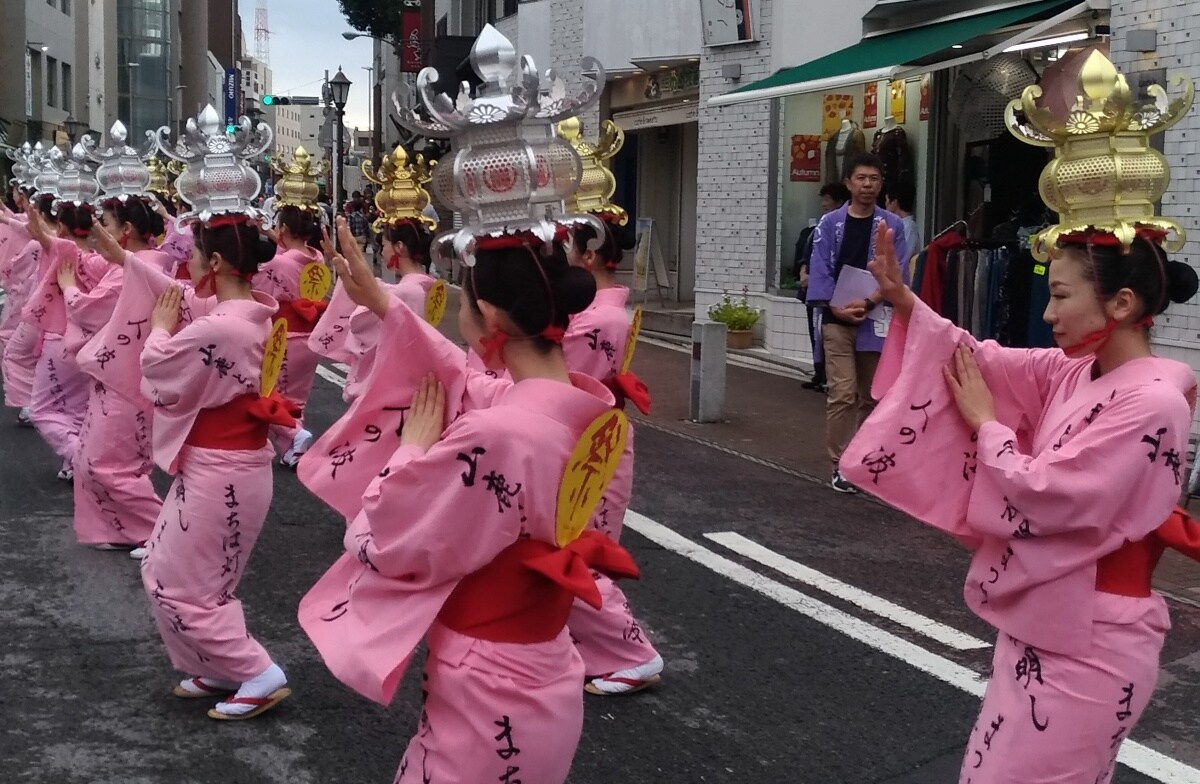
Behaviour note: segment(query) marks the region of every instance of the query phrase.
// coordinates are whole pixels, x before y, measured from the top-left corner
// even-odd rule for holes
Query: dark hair
[[[58,205],[58,220],[70,233],[73,237],[82,238],[89,236],[95,223],[95,208],[89,203],[76,204],[72,202],[63,202]]]
[[[105,200],[102,205],[105,210],[111,213],[119,225],[129,223],[143,240],[147,241],[164,233],[165,225],[161,216],[151,208],[147,201],[149,197],[131,196],[124,200],[115,198]]]
[[[566,328],[570,316],[585,310],[594,298],[596,289],[594,277],[584,269],[570,266],[561,245],[554,242],[549,256],[539,253],[540,240],[531,238],[529,247],[513,247],[477,250],[475,267],[469,269],[464,281],[464,290],[473,309],[479,313],[478,300],[483,300],[504,311],[524,335],[533,337],[535,346],[546,352],[555,344],[541,335],[549,327]]]
[[[615,270],[623,259],[623,251],[631,249],[636,245],[636,234],[631,221],[622,226],[615,226],[606,221],[602,221],[604,228],[604,237],[596,251],[606,269]],[[584,223],[575,227],[571,234],[573,245],[577,253],[584,254],[588,249],[588,243],[594,241],[597,236],[594,228],[589,224]]]
[[[387,225],[384,231],[384,238],[389,243],[399,243],[405,246],[410,257],[428,270],[430,262],[430,247],[432,240],[432,234],[423,227],[408,221]]]
[[[168,195],[160,192],[152,192],[151,195],[157,200],[172,217],[177,216],[177,207]]]
[[[311,211],[302,209],[294,205],[288,205],[280,208],[276,215],[276,225],[286,227],[292,236],[302,240],[309,246],[320,247],[320,225],[316,215]]]
[[[44,193],[37,195],[35,204],[37,208],[43,216],[57,223],[58,218],[55,212],[54,207],[55,198],[52,194]]]
[[[259,265],[271,260],[276,253],[276,245],[260,234],[257,228],[246,223],[215,226],[200,226],[195,232],[195,243],[205,258],[211,257],[214,253],[218,253],[240,273],[251,276],[257,273]]]
[[[842,182],[830,183],[823,186],[819,192],[819,196],[823,197],[827,196],[837,203],[844,203],[850,200],[851,195],[847,187]]]
[[[850,160],[845,170],[843,179],[851,179],[858,168],[873,168],[882,175],[884,169],[882,161],[879,157],[871,153],[865,153],[856,156]]]
[[[1122,252],[1122,247],[1111,245],[1070,245],[1081,251],[1090,262],[1084,264],[1085,278],[1095,283],[1099,295],[1104,299],[1110,298],[1126,287],[1137,294],[1143,303],[1144,311],[1138,318],[1152,317],[1164,312],[1170,303],[1185,303],[1194,297],[1200,287],[1200,278],[1189,264],[1169,259],[1161,248],[1142,237],[1136,237],[1128,254]]]
[[[15,186],[5,193],[4,201],[9,210],[17,213],[18,209],[15,199],[15,195],[18,188]]]
[[[908,183],[900,183],[895,185],[889,186],[887,193],[887,198],[896,201],[900,209],[909,213],[913,213],[916,195],[916,190],[914,186]]]

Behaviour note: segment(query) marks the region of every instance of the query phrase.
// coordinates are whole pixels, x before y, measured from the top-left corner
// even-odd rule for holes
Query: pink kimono
[[[572,374],[572,385],[537,378],[514,384],[465,371],[465,355],[398,300],[392,301],[378,341],[403,362],[377,362],[361,396],[300,462],[299,476],[307,486],[351,520],[344,539],[346,552],[302,600],[298,618],[335,676],[360,694],[387,705],[421,639],[427,640],[426,699],[418,734],[410,741],[396,777],[396,783],[518,781],[558,784],[566,779],[582,727],[582,662],[564,626],[574,593],[600,603],[588,566],[629,575],[633,563],[611,557],[615,544],[591,531],[564,550],[554,545],[558,483],[577,440],[591,421],[614,406],[612,394],[586,376]],[[399,444],[398,432],[414,389],[432,368],[447,387],[448,428],[429,452]],[[508,595],[510,581],[489,579],[506,566],[545,574],[554,599],[526,603]],[[493,614],[480,623],[471,607],[481,594],[499,593],[515,603],[488,608]],[[514,642],[512,620],[530,636]]]
[[[41,261],[42,247],[37,241],[31,239],[24,227],[10,224],[4,227],[7,239],[0,262],[0,283],[6,291],[6,302],[0,318],[0,355],[2,363],[5,397],[5,405],[16,408],[30,406],[39,345],[39,330],[23,319],[22,314],[36,284]]]
[[[279,310],[275,317],[287,319],[288,325],[288,347],[278,382],[278,390],[283,397],[302,409],[306,404],[314,382],[319,357],[308,347],[308,340],[325,308],[325,303],[300,299],[301,271],[309,263],[322,260],[320,252],[310,247],[303,250],[280,250],[272,260],[261,266],[253,281],[253,288],[279,301]],[[292,447],[294,438],[303,425],[301,416],[293,428],[272,427],[272,438],[281,454]]]
[[[73,465],[79,449],[79,434],[87,407],[90,386],[87,375],[79,369],[75,355],[87,337],[82,327],[67,320],[64,297],[56,278],[63,261],[72,260],[76,265],[76,276],[80,290],[89,292],[98,282],[108,266],[97,255],[83,251],[71,240],[52,238],[49,249],[41,253],[37,282],[23,311],[23,319],[39,329],[41,342],[30,404],[30,418],[41,436],[66,463]]]
[[[146,326],[158,295],[174,282],[159,267],[127,254],[122,289],[112,320],[89,345],[89,363],[104,353],[115,372],[140,360],[141,392],[154,406],[152,445],[154,461],[175,477],[142,561],[142,578],[155,621],[174,667],[191,675],[241,683],[265,671],[272,662],[265,649],[247,632],[242,605],[234,595],[264,523],[272,495],[272,449],[267,443],[266,416],[275,400],[258,397],[264,348],[278,303],[257,291],[254,300],[197,299],[186,288],[183,326],[173,335]],[[115,391],[129,395],[128,384]]]
[[[602,576],[596,580],[604,601],[599,610],[577,601],[569,619],[570,632],[584,661],[588,676],[602,676],[641,665],[653,660],[658,654],[635,617],[623,592],[612,580]],[[621,285],[597,290],[591,306],[571,318],[563,343],[567,367],[573,372],[583,373],[611,387],[623,364],[630,327],[626,306],[629,290]],[[634,455],[634,432],[631,426],[616,475],[610,483],[593,520],[593,528],[618,542],[632,494]]]
[[[880,402],[841,459],[845,478],[920,520],[948,532],[974,551],[964,590],[968,607],[999,630],[993,671],[959,777],[962,784],[1034,784],[1038,782],[1110,782],[1121,740],[1129,735],[1151,698],[1157,679],[1159,655],[1169,623],[1165,602],[1150,590],[1149,568],[1134,574],[1119,553],[1151,535],[1169,516],[1186,478],[1184,465],[1196,385],[1192,370],[1179,362],[1151,357],[1134,360],[1093,379],[1093,358],[1071,359],[1058,350],[1016,350],[976,341],[918,301],[907,324],[893,321],[873,387]],[[998,419],[972,434],[963,421],[940,373],[960,343],[970,347],[995,398]]]
[[[141,393],[131,398],[109,388],[105,381],[108,350],[101,347],[91,352],[80,351],[77,357],[81,369],[92,377],[90,396],[80,435],[80,452],[75,464],[74,493],[75,508],[74,523],[77,540],[85,545],[102,543],[140,545],[150,537],[162,506],[149,479],[153,465],[150,444],[153,407]],[[104,328],[112,319],[122,287],[124,268],[106,264],[105,274],[89,293],[72,286],[64,291],[68,321],[79,326],[89,339]],[[132,254],[143,262],[163,270],[166,255],[158,251],[144,250]]]
[[[348,366],[347,382],[343,390],[343,399],[348,403],[356,399],[361,392],[364,379],[369,375],[374,359],[380,328],[380,320],[363,307],[354,304],[339,281],[328,306],[308,340],[310,351]],[[384,290],[404,303],[419,316],[424,316],[426,297],[436,281],[430,276],[418,273],[405,274],[396,284],[379,283]]]

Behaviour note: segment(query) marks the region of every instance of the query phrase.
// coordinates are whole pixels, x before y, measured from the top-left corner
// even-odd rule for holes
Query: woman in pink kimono
[[[259,270],[254,279],[254,288],[275,298],[279,303],[278,317],[286,320],[288,325],[288,350],[279,379],[279,393],[302,411],[307,402],[315,379],[318,357],[308,346],[308,339],[326,306],[325,301],[304,299],[301,295],[302,273],[307,264],[324,262],[321,252],[310,244],[320,236],[315,207],[309,209],[287,204],[279,209],[276,219],[280,251]],[[313,434],[302,427],[302,415],[293,428],[272,428],[272,436],[285,466],[294,467],[313,441]]]
[[[309,339],[309,348],[315,353],[346,365],[348,370],[342,398],[350,404],[361,392],[363,381],[369,374],[375,358],[381,322],[370,310],[354,303],[339,280],[329,304]],[[386,265],[400,278],[394,285],[379,280],[380,287],[398,299],[420,316],[425,316],[427,298],[436,281],[427,271],[431,234],[417,217],[392,220],[382,231],[387,260]]]
[[[383,704],[389,703],[421,639],[428,643],[423,717],[397,772],[397,783],[500,781],[564,783],[582,730],[582,663],[565,627],[574,597],[601,603],[590,569],[631,576],[637,569],[617,544],[592,530],[579,535],[589,516],[607,478],[591,461],[617,458],[622,420],[609,390],[585,375],[568,372],[560,343],[570,315],[585,309],[595,291],[590,277],[567,263],[561,252],[541,257],[541,241],[526,235],[482,239],[475,266],[468,272],[459,318],[461,332],[473,344],[483,346],[493,369],[510,371],[515,383],[467,373],[464,353],[375,283],[367,264],[347,234],[344,245],[352,261],[334,260],[348,292],[383,321],[379,345],[389,361],[377,361],[360,397],[301,463],[301,479],[349,517],[344,554],[300,603],[299,620],[335,676],[359,693]],[[561,525],[560,484],[573,465],[596,481],[572,498],[583,515],[569,531]],[[571,455],[586,430],[594,436],[588,458],[572,465]]]
[[[100,549],[133,550],[135,555],[145,555],[144,545],[154,528],[162,506],[150,480],[152,463],[150,435],[154,407],[141,393],[128,397],[110,385],[106,371],[107,351],[78,354],[79,366],[91,376],[90,395],[80,434],[80,450],[75,462],[74,495],[74,526],[78,542]],[[121,292],[124,273],[122,266],[108,264],[98,255],[82,262],[103,264],[100,280],[86,293],[79,289],[74,262],[68,260],[59,265],[58,282],[64,296],[68,320],[78,326],[88,340],[110,322]],[[102,204],[102,224],[121,246],[142,262],[163,271],[166,255],[149,245],[163,230],[162,221],[143,196],[107,199]],[[130,385],[137,383],[137,378],[126,380]]]
[[[14,201],[20,213],[5,209],[0,215],[0,284],[5,289],[6,299],[0,318],[0,368],[4,379],[5,406],[18,409],[17,424],[32,427],[29,412],[34,374],[37,362],[36,347],[38,340],[38,329],[22,319],[22,312],[36,282],[40,261],[41,245],[29,235],[26,211],[29,207],[28,195],[19,187],[14,187]]]
[[[87,375],[79,369],[75,355],[83,340],[83,331],[67,319],[65,303],[58,279],[58,270],[64,262],[75,263],[81,288],[88,290],[99,281],[102,268],[92,260],[84,265],[83,260],[93,255],[88,245],[88,238],[94,223],[94,210],[89,204],[77,205],[64,201],[57,205],[57,237],[52,236],[44,198],[39,209],[29,211],[28,231],[42,247],[39,259],[38,280],[23,311],[23,319],[39,329],[40,345],[30,404],[30,418],[38,432],[63,462],[58,477],[65,481],[73,481],[75,460],[79,449],[79,434],[86,409],[90,386]]]
[[[1163,235],[1141,227],[1129,250],[1123,249],[1115,236],[1094,230],[1067,236],[1053,253],[1049,271],[1051,300],[1044,315],[1061,350],[1018,350],[978,341],[934,313],[904,285],[889,231],[879,234],[880,255],[869,265],[895,312],[874,385],[879,404],[841,460],[842,472],[855,484],[929,524],[948,532],[973,551],[965,588],[968,607],[999,630],[992,672],[959,778],[961,784],[1036,784],[1040,782],[1110,782],[1121,742],[1133,730],[1155,691],[1161,646],[1169,624],[1165,601],[1150,589],[1154,559],[1144,556],[1148,541],[1169,517],[1182,489],[1187,442],[1196,396],[1196,378],[1188,365],[1153,356],[1148,329],[1170,302],[1187,302],[1197,291],[1196,273],[1186,264],[1168,260],[1158,244]]]
[[[124,267],[124,284],[114,317],[91,345],[105,351],[115,369],[140,364],[141,392],[154,403],[153,451],[156,464],[175,476],[142,562],[142,578],[153,615],[173,667],[191,675],[177,685],[173,693],[180,698],[223,698],[207,715],[216,719],[247,719],[272,708],[290,694],[284,673],[246,627],[242,603],[234,596],[266,517],[272,494],[272,449],[267,442],[268,426],[292,424],[285,401],[276,394],[260,396],[264,352],[277,302],[250,286],[259,265],[270,259],[275,250],[242,215],[219,215],[196,229],[196,248],[190,267],[196,288],[184,291],[156,265],[123,250],[105,230],[98,230],[98,242],[107,260]]]
[[[573,228],[567,244],[569,262],[590,272],[596,283],[596,296],[587,309],[572,317],[563,344],[567,366],[574,372],[584,373],[611,388],[621,408],[630,399],[644,414],[649,412],[650,397],[644,385],[624,368],[631,328],[626,309],[629,289],[616,283],[615,272],[623,258],[623,249],[632,247],[635,239],[629,230],[604,221],[604,235],[598,243],[595,228],[585,224]],[[602,576],[596,580],[604,600],[599,610],[577,601],[569,619],[569,627],[589,676],[584,689],[592,694],[609,696],[635,693],[658,682],[665,663],[651,643],[620,588],[612,581]],[[620,464],[593,520],[593,527],[618,542],[632,493],[634,459],[632,426]]]

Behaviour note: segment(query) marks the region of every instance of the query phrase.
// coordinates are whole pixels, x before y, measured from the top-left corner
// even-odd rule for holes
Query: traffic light
[[[285,96],[271,95],[264,95],[261,100],[262,106],[268,106],[291,105],[291,99]]]
[[[234,124],[230,123],[226,125],[226,134],[235,134],[238,130],[238,126]]]

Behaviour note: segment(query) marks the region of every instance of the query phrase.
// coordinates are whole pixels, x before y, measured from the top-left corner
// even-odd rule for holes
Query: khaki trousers
[[[828,389],[827,398],[827,448],[829,457],[835,469],[846,447],[861,423],[875,406],[870,390],[880,356],[879,352],[861,352],[854,350],[858,327],[826,322],[822,328]]]

